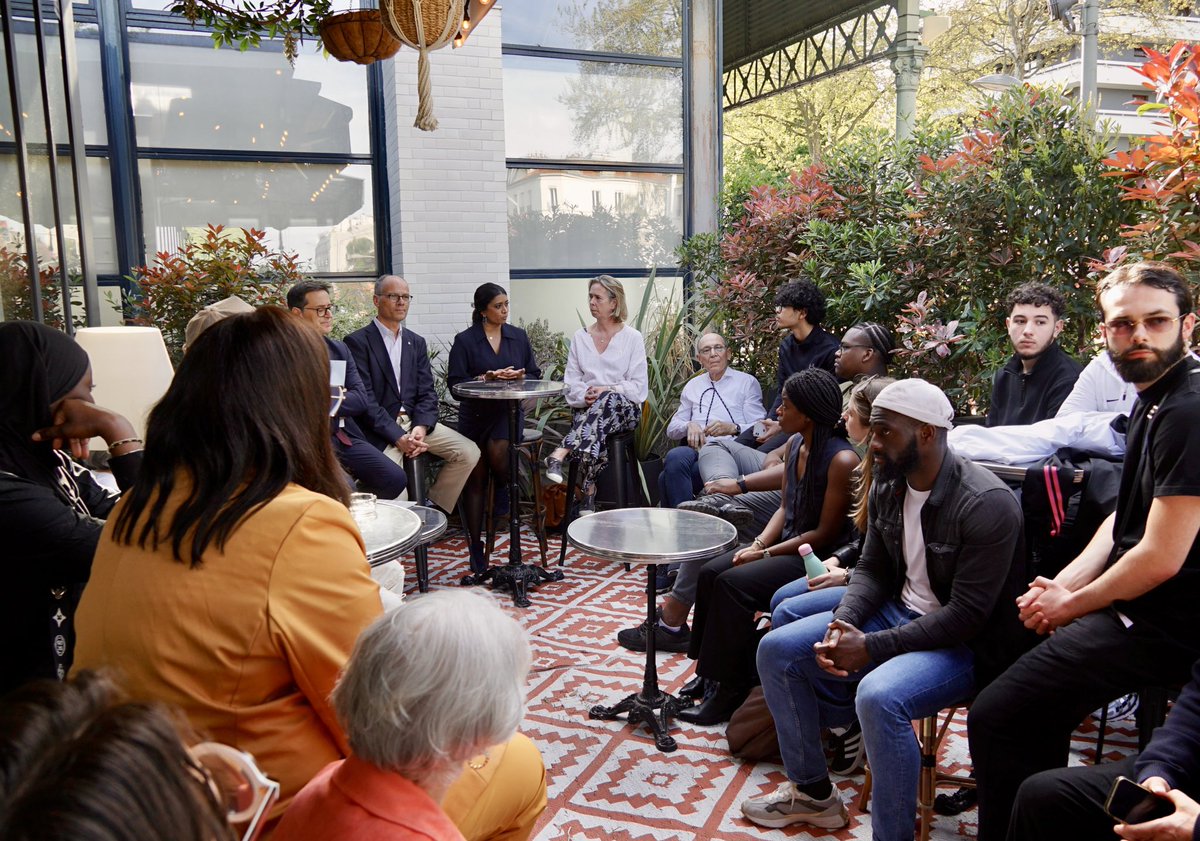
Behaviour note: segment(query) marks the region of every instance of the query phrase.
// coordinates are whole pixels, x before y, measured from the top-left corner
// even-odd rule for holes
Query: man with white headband
[[[908,379],[889,384],[874,400],[870,420],[877,477],[870,491],[870,517],[861,556],[843,599],[833,612],[807,614],[798,608],[796,621],[772,629],[759,646],[757,664],[766,700],[774,718],[788,779],[777,791],[742,802],[742,811],[753,823],[772,828],[798,823],[836,829],[848,823],[847,810],[830,779],[820,740],[821,728],[846,727],[858,719],[873,772],[872,833],[873,841],[912,841],[921,757],[911,722],[972,697],[977,681],[1003,668],[1007,642],[1020,631],[1014,600],[1025,582],[1021,511],[1011,491],[988,471],[956,455],[946,443],[954,412],[942,390],[921,379]]]

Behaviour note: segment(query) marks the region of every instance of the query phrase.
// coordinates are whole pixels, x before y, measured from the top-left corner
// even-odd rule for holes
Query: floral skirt
[[[627,398],[615,392],[609,391],[604,393],[592,405],[575,411],[571,429],[563,441],[563,446],[570,449],[573,457],[581,459],[583,478],[582,486],[586,488],[594,483],[595,476],[606,467],[608,459],[606,442],[609,435],[635,429],[640,418],[640,408]]]

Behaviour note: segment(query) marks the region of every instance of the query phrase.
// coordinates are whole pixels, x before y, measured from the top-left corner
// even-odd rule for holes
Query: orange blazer
[[[325,766],[350,751],[328,698],[360,632],[382,611],[378,587],[370,577],[361,537],[346,508],[334,499],[291,485],[240,524],[221,552],[211,545],[196,570],[171,558],[169,543],[154,550],[116,544],[111,531],[123,500],[107,521],[78,612],[75,669],[114,668],[133,697],[159,700],[181,708],[200,735],[252,753],[264,773],[281,783],[281,798],[272,815],[278,817],[296,793]],[[163,515],[168,519],[190,489],[176,489]]]

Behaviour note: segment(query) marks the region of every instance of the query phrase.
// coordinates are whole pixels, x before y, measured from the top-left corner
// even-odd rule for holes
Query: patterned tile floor
[[[640,687],[644,657],[616,646],[616,631],[637,624],[645,616],[645,572],[569,552],[563,581],[544,584],[531,595],[532,607],[525,610],[511,608],[511,600],[497,594],[529,630],[534,650],[527,717],[522,728],[540,747],[548,770],[549,804],[534,836],[539,841],[756,841],[815,838],[870,839],[870,816],[856,807],[862,774],[836,781],[851,810],[850,826],[835,832],[794,827],[780,830],[760,829],[741,818],[739,804],[744,798],[772,790],[784,779],[781,765],[742,762],[729,756],[722,728],[705,728],[676,723],[672,730],[680,749],[667,755],[656,750],[645,729],[635,730],[622,721],[593,721],[586,711],[597,703],[611,704]],[[432,587],[454,586],[465,571],[465,547],[461,533],[453,530],[429,552]],[[938,763],[945,770],[963,772],[969,768],[964,723],[955,721]],[[661,654],[658,660],[660,683],[668,691],[676,691],[691,675],[691,661],[679,654]],[[953,818],[937,817],[932,836],[936,840],[975,836],[974,811]],[[1110,733],[1105,754],[1118,759],[1137,744],[1131,722]],[[1093,760],[1095,739],[1094,722],[1075,733],[1073,762]],[[499,539],[494,560],[506,557],[507,539]],[[415,576],[409,567],[408,590],[415,595]],[[552,559],[557,560],[557,539],[551,538]],[[526,537],[526,552],[537,544]]]

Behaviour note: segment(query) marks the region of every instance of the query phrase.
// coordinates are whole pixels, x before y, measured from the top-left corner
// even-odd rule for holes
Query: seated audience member
[[[294,795],[326,765],[349,754],[349,747],[328,698],[360,632],[382,612],[379,588],[370,577],[360,534],[345,505],[348,495],[328,437],[328,354],[315,332],[279,308],[265,307],[209,327],[186,354],[167,393],[149,414],[145,460],[138,481],[118,504],[106,526],[78,614],[80,638],[76,667],[116,669],[133,697],[159,700],[180,708],[194,729],[254,755],[265,773],[281,784],[281,800],[271,817],[279,816]],[[507,816],[498,809],[492,831],[504,830]]]
[[[203,331],[217,322],[233,315],[248,313],[255,308],[235,294],[205,307],[198,311],[188,322],[185,328],[185,350],[192,345]]]
[[[1042,771],[1025,780],[1019,788],[1008,830],[1007,841],[1092,841],[1115,836],[1130,841],[1194,841],[1200,830],[1200,754],[1200,661],[1193,666],[1191,681],[1183,688],[1163,726],[1158,728],[1142,753],[1120,761]],[[1118,825],[1105,811],[1106,800],[1115,781],[1120,775],[1139,783],[1164,798],[1174,807],[1174,813],[1158,820]]]
[[[607,437],[612,434],[632,430],[637,426],[648,391],[648,376],[644,339],[638,331],[626,323],[628,312],[624,290],[620,280],[601,274],[590,283],[588,296],[590,313],[596,320],[592,325],[578,330],[572,338],[564,377],[566,402],[573,408],[571,428],[560,445],[546,458],[547,476],[552,482],[564,482],[563,460],[569,457],[580,459],[581,487],[586,501],[584,508],[594,508],[595,478],[607,464]]]
[[[484,283],[475,290],[472,313],[472,326],[456,335],[449,355],[447,382],[450,387],[469,380],[491,381],[541,378],[541,374],[526,331],[508,324],[509,298],[503,287],[493,283]],[[475,583],[487,572],[488,562],[481,537],[488,472],[492,474],[498,488],[507,486],[509,465],[509,420],[506,402],[467,398],[459,402],[458,431],[479,446],[482,455],[469,476],[462,499],[472,574],[464,583]],[[518,429],[524,428],[524,414],[522,410],[518,418]]]
[[[0,604],[0,631],[5,642],[0,660],[0,696],[33,678],[63,678],[71,664],[75,643],[74,612],[90,570],[103,523],[118,498],[101,487],[73,457],[86,459],[88,440],[98,435],[110,446],[110,466],[121,489],[131,486],[141,463],[142,443],[126,418],[93,404],[92,376],[87,353],[65,334],[35,322],[17,321],[0,325],[0,492],[0,525],[9,559]]]
[[[895,345],[892,333],[876,322],[860,322],[851,327],[844,333],[835,357],[833,374],[842,382],[842,394],[848,395],[852,387],[866,377],[886,377]]]
[[[330,300],[330,285],[316,281],[303,281],[290,288],[286,296],[289,309],[314,327],[324,340],[329,360],[345,361],[345,396],[331,422],[333,447],[338,460],[353,479],[357,480],[364,489],[384,499],[398,498],[406,488],[407,478],[402,468],[366,441],[362,429],[367,428],[384,437],[397,436],[391,440],[401,440],[404,434],[386,412],[376,404],[365,387],[349,350],[344,343],[330,338],[335,307]]]
[[[1196,322],[1190,288],[1183,276],[1165,263],[1145,262],[1119,268],[1098,283],[1097,301],[1103,317],[1102,331],[1117,371],[1139,391],[1131,413],[1116,512],[1104,521],[1087,547],[1052,580],[1038,577],[1017,603],[1026,626],[1041,633],[1054,632],[1015,663],[977,697],[969,714],[969,739],[979,787],[980,839],[993,841],[1005,838],[1017,789],[1034,772],[1066,766],[1070,733],[1090,711],[1143,686],[1186,682],[1193,663],[1200,658],[1200,627],[1194,618],[1200,592],[1200,362],[1185,352]]]
[[[217,799],[206,768],[191,755],[173,715],[163,706],[124,701],[108,678],[84,671],[68,682],[34,681],[0,701],[0,837],[12,841],[43,841],[47,839],[104,839],[108,841],[148,841],[169,836],[174,841],[232,841],[236,837],[228,822],[226,806]]]
[[[776,396],[763,422],[763,434],[755,435],[753,431],[740,437],[740,442],[746,444],[756,443],[766,451],[774,450],[785,443],[788,436],[781,432],[778,421],[773,420],[782,398],[784,382],[794,373],[813,366],[833,373],[839,341],[821,327],[827,307],[825,297],[812,281],[804,279],[791,282],[780,288],[775,297],[777,327],[788,331],[779,347]]]
[[[733,712],[742,704],[756,680],[753,658],[758,639],[754,620],[755,612],[769,609],[771,597],[781,586],[805,575],[805,563],[797,549],[808,543],[819,557],[827,557],[853,539],[853,527],[848,516],[853,502],[852,475],[861,462],[852,445],[835,428],[841,416],[841,396],[835,377],[820,369],[807,369],[792,376],[785,385],[784,415],[796,412],[798,432],[789,441],[780,507],[764,530],[747,546],[704,563],[696,585],[695,622],[687,655],[697,661],[696,673],[713,684],[701,706],[679,712],[680,719],[705,726],[728,721]]]
[[[769,524],[768,540],[760,538],[753,548],[770,548],[776,555],[767,566],[790,566],[796,559],[792,553],[799,542],[789,539],[815,528],[837,529],[832,509],[827,521],[821,501],[825,494],[825,472],[831,469],[835,487],[849,484],[849,473],[858,460],[844,439],[830,437],[840,403],[836,382],[830,374],[816,370],[799,372],[787,381],[779,414],[781,426],[790,436],[784,473],[789,486]],[[656,645],[667,651],[688,651],[693,639],[685,621],[695,599],[705,561],[692,561],[681,564],[673,589],[663,600],[655,627]],[[810,489],[801,476],[805,471],[808,453],[805,443],[815,441],[819,444],[817,451],[823,453],[819,462],[825,469],[811,472],[816,490],[812,496],[804,496]],[[646,625],[618,632],[618,644],[633,651],[645,651]],[[719,558],[727,567],[735,553],[728,553]],[[841,515],[841,529],[845,528],[845,510]],[[832,533],[822,543],[833,539]],[[842,457],[843,448],[850,454]]]
[[[501,766],[511,768],[510,780],[544,772],[538,753],[528,740],[510,741],[523,716],[529,652],[524,630],[489,597],[476,592],[443,590],[422,596],[380,617],[359,639],[333,694],[333,705],[351,746],[351,755],[326,767],[297,795],[273,837],[279,841],[369,841],[408,838],[460,841],[465,836],[440,807],[459,775],[488,778]],[[545,785],[538,789],[495,791],[492,796],[513,800],[507,806],[521,816],[505,838],[527,839],[546,804]],[[484,803],[463,804],[483,811]]]
[[[427,492],[429,499],[445,513],[454,511],[466,482],[480,455],[479,447],[457,431],[438,422],[439,403],[425,339],[404,326],[412,297],[406,280],[396,275],[385,275],[376,280],[373,300],[378,314],[372,323],[346,336],[344,340],[353,355],[356,366],[375,402],[397,426],[388,433],[400,432],[397,438],[381,437],[372,426],[363,426],[364,437],[398,464],[404,456],[415,457],[426,450],[443,460],[435,483]]]
[[[995,375],[987,419],[987,426],[1017,425],[1034,423],[1054,416],[1071,391],[1083,367],[1059,346],[1056,340],[1064,325],[1065,302],[1061,294],[1052,287],[1041,283],[1027,283],[1014,290],[1007,299],[1008,316],[1005,321],[1015,354]]]
[[[717,333],[706,333],[696,340],[696,357],[704,372],[688,381],[681,393],[679,406],[668,425],[666,436],[673,440],[683,440],[687,445],[674,447],[668,451],[660,478],[660,490],[663,507],[675,507],[681,502],[692,499],[702,486],[697,465],[697,454],[707,441],[732,438],[764,416],[761,386],[754,377],[729,367],[730,351],[724,339]]]
[[[860,722],[873,773],[872,836],[877,841],[912,841],[921,758],[911,722],[969,698],[995,664],[985,657],[1017,625],[1012,596],[1025,581],[1019,505],[1010,490],[989,471],[953,454],[945,442],[954,411],[942,391],[924,380],[912,379],[889,384],[875,399],[871,412],[872,450],[878,472],[870,493],[868,528],[861,555],[845,594],[833,612],[815,613],[768,632],[759,646],[757,661],[766,700],[773,715],[788,778],[775,792],[743,801],[742,814],[759,826],[780,827],[798,822],[834,829],[847,824],[847,810],[831,782],[820,740],[820,729]]]

